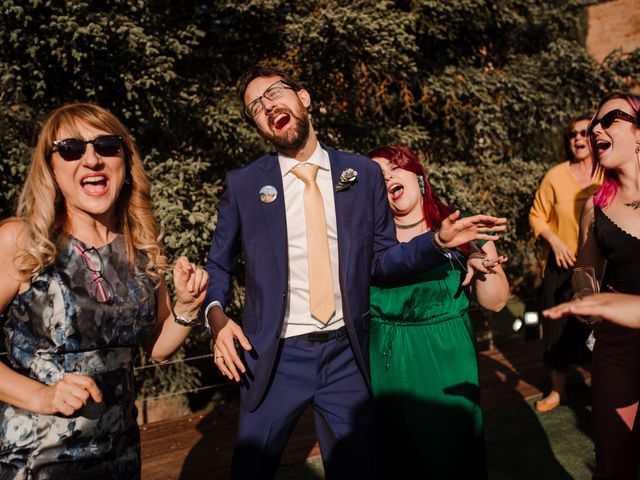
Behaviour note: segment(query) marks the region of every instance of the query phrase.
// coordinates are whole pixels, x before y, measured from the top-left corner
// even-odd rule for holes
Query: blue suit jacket
[[[225,192],[217,204],[218,216],[206,267],[210,277],[205,305],[217,300],[225,307],[229,297],[232,275],[238,255],[242,251],[244,259],[246,292],[241,324],[254,349],[243,356],[248,372],[243,378],[245,409],[255,410],[266,392],[275,362],[285,314],[288,285],[287,230],[282,178],[276,154],[267,154],[246,167],[228,172]],[[395,281],[442,264],[447,259],[432,243],[430,233],[418,236],[408,243],[398,243],[388,202],[386,186],[379,165],[360,155],[335,151],[323,146],[329,153],[333,183],[337,183],[343,169],[352,168],[358,172],[357,180],[349,189],[334,193],[339,253],[339,280],[343,298],[344,320],[356,360],[369,384],[370,280],[372,276],[382,282]],[[278,195],[273,203],[262,203],[258,194],[265,184],[276,188]]]

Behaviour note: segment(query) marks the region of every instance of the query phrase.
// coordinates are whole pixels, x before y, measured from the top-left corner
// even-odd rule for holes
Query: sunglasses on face
[[[71,139],[57,140],[53,142],[54,148],[59,154],[65,161],[72,161],[81,159],[86,152],[87,144],[92,144],[96,154],[102,157],[112,157],[117,156],[121,153],[123,145],[123,137],[115,135],[104,135],[88,141],[72,138]]]
[[[573,139],[577,137],[579,135],[585,138],[586,138],[587,131],[584,129],[577,131],[573,131],[573,130],[568,133],[568,137],[571,139]]]
[[[600,119],[595,120],[591,128],[592,131],[599,123],[604,130],[611,127],[612,124],[617,120],[621,120],[633,123],[635,124],[636,122],[635,116],[632,115],[619,109],[614,109],[601,117]]]

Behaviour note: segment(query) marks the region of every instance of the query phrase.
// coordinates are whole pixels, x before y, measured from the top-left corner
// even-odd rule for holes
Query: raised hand
[[[195,314],[197,317],[197,311],[204,300],[208,283],[208,273],[191,262],[183,256],[177,260],[173,270],[173,278],[175,290],[175,303],[176,311],[182,314]]]
[[[440,243],[448,248],[454,248],[474,240],[481,240],[494,241],[500,238],[496,235],[491,235],[486,232],[501,232],[505,230],[507,219],[481,214],[461,218],[459,209],[444,219],[440,228],[435,234]]]
[[[74,374],[65,374],[62,380],[53,385],[42,385],[42,387],[34,399],[35,413],[51,415],[60,413],[68,416],[79,410],[88,404],[90,399],[96,402],[102,402],[103,398],[100,390],[92,378]]]
[[[212,350],[214,357],[214,362],[224,376],[237,382],[241,381],[239,372],[245,373],[246,369],[235,348],[236,338],[244,350],[249,351],[252,347],[248,339],[244,334],[240,326],[228,317],[218,306],[214,306],[209,312],[209,319],[212,331]]]
[[[508,257],[502,255],[492,258],[488,255],[481,252],[474,252],[467,258],[467,273],[463,282],[462,281],[462,286],[468,285],[477,274],[483,275],[494,274],[496,273],[495,268],[500,265],[508,261]]]
[[[615,323],[631,328],[640,328],[640,296],[634,295],[604,292],[590,295],[564,303],[558,305],[544,311],[543,313],[547,318],[555,319],[570,315],[592,316],[596,316]]]

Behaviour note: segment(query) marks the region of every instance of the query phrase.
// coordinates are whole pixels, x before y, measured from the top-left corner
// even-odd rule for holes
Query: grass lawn
[[[590,387],[583,385],[579,385],[569,389],[570,401],[568,405],[562,405],[549,412],[539,413],[535,411],[532,400],[485,414],[485,427],[490,480],[536,480],[540,479],[557,480],[569,479],[589,480],[595,461],[590,420],[591,407],[590,398]]]

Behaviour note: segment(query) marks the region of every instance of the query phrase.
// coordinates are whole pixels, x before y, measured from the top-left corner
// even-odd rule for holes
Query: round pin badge
[[[271,185],[266,185],[261,188],[259,192],[260,200],[264,203],[271,203],[275,201],[277,197],[278,193],[275,187]]]

